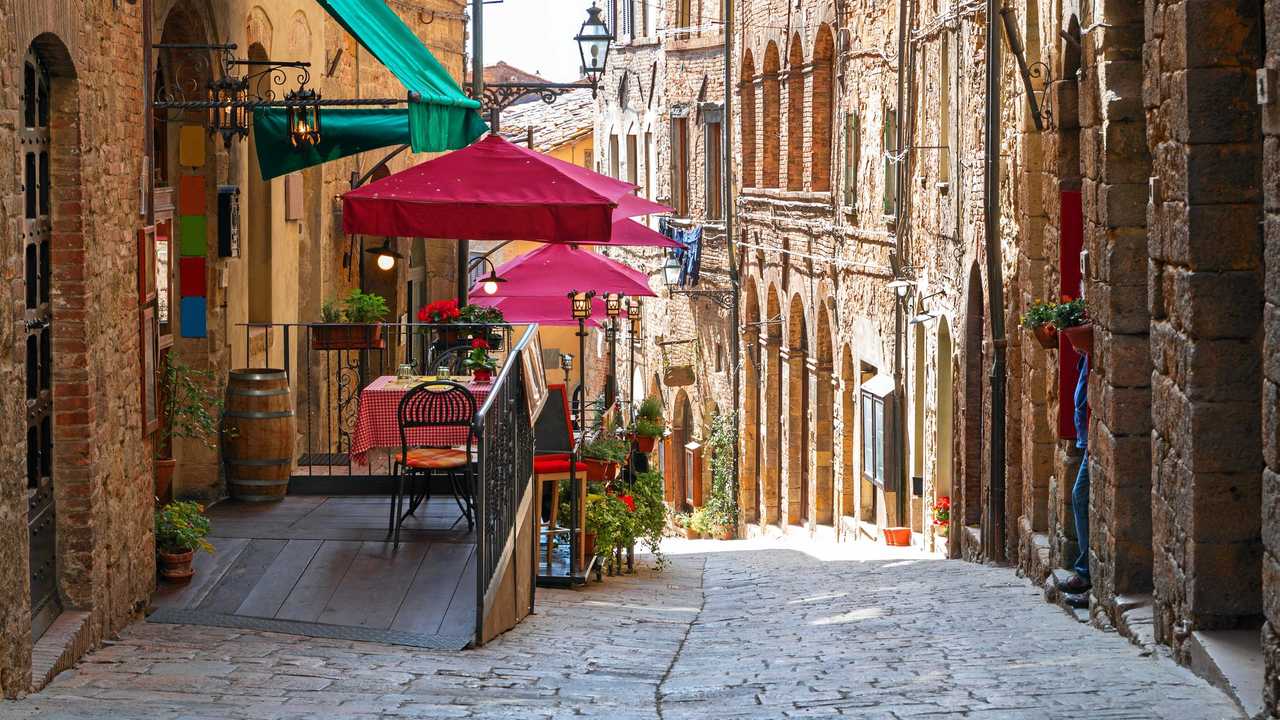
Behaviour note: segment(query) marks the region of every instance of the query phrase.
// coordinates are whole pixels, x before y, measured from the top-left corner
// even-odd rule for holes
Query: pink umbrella
[[[611,236],[608,242],[583,242],[579,244],[588,245],[600,245],[638,247],[657,247],[673,249],[686,247],[683,243],[678,242],[663,235],[634,220],[628,219],[620,219],[613,223]]]
[[[597,253],[571,245],[549,244],[521,255],[497,267],[496,274],[504,279],[494,296],[511,297],[542,298],[546,303],[567,302],[566,295],[572,291],[594,291],[598,294],[614,292],[629,296],[657,296],[649,287],[647,275]],[[483,294],[477,285],[471,292],[477,297]]]
[[[348,233],[381,236],[402,236],[481,240],[521,239],[555,243],[610,240],[613,220],[671,209],[634,196],[636,186],[510,143],[499,135],[490,135],[470,146],[441,156],[343,194],[343,229]]]
[[[502,297],[479,294],[470,299],[473,304],[497,309],[502,311],[506,322],[516,324],[537,324],[545,326],[577,326],[577,321],[571,317],[570,300],[566,297]],[[593,317],[586,320],[586,326],[592,328],[599,327],[599,323],[593,318],[606,316],[606,309],[602,298],[598,296],[593,299]]]

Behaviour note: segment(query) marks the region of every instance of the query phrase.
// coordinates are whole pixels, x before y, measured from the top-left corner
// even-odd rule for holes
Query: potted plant
[[[582,463],[586,469],[588,481],[610,481],[616,474],[618,467],[626,458],[629,447],[627,443],[606,431],[598,432],[592,440],[584,444],[581,453]]]
[[[471,341],[471,350],[464,360],[464,366],[472,371],[473,379],[477,382],[489,382],[492,378],[492,374],[496,368],[496,361],[488,354],[489,344],[487,338],[477,337]]]
[[[665,426],[662,414],[660,401],[655,395],[647,398],[642,402],[637,410],[637,417],[632,427],[631,434],[638,450],[643,453],[652,452],[658,439],[665,435]]]
[[[686,529],[693,532],[697,537],[712,537],[716,529],[714,519],[711,512],[705,505],[694,509],[692,513],[689,514]]]
[[[948,496],[940,496],[933,504],[931,508],[932,524],[936,535],[940,537],[947,537],[950,523],[950,511],[951,503]]]
[[[1021,325],[1031,331],[1042,347],[1046,349],[1058,349],[1058,331],[1053,322],[1056,305],[1036,299],[1021,318]]]
[[[390,312],[385,299],[378,295],[364,292],[357,288],[352,290],[340,303],[333,300],[326,301],[321,308],[321,324],[312,327],[312,348],[318,350],[355,350],[378,349],[384,347],[380,322]]]
[[[482,337],[487,338],[489,348],[495,350],[501,350],[504,336],[498,327],[491,327],[505,324],[505,318],[500,309],[470,304],[459,309],[461,323],[472,326],[486,326],[470,328],[472,337]]]
[[[462,316],[459,308],[457,299],[445,299],[432,302],[420,308],[417,317],[419,322],[437,325],[447,325],[460,322]],[[436,328],[436,346],[440,349],[447,349],[459,344],[463,335],[460,328],[443,328]]]
[[[220,431],[220,417],[223,404],[221,396],[216,392],[217,378],[213,371],[194,369],[178,360],[171,353],[166,355],[162,369],[163,426],[161,432],[164,446],[170,446],[175,438],[195,440],[209,449],[217,450],[217,441]],[[176,471],[177,459],[161,457],[157,459],[157,498],[167,498],[171,493],[172,481]]]
[[[702,535],[694,528],[693,521],[693,515],[689,513],[678,513],[672,516],[672,521],[676,528],[683,534],[686,539],[699,539]],[[703,522],[699,520],[699,526]]]
[[[210,524],[203,512],[203,506],[193,501],[179,501],[169,503],[155,512],[155,538],[158,560],[158,570],[163,579],[176,583],[184,583],[189,581],[193,575],[192,560],[196,549],[212,553],[213,548],[205,539],[210,530]]]
[[[1083,298],[1072,299],[1064,296],[1063,302],[1054,308],[1053,323],[1056,328],[1066,336],[1078,354],[1091,355],[1093,343],[1093,327]]]

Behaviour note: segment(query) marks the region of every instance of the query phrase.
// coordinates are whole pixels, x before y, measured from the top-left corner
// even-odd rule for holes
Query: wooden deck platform
[[[220,503],[208,510],[213,529],[210,539],[216,552],[196,555],[196,578],[185,587],[161,582],[152,602],[158,610],[148,620],[252,628],[344,639],[362,639],[427,647],[461,647],[473,637],[476,606],[473,538],[464,521],[454,524],[460,514],[451,497],[434,498],[404,523],[398,550],[385,540],[389,507],[388,498],[292,496],[273,504]]]

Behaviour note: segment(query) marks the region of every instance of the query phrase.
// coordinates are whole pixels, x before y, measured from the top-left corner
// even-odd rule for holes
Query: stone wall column
[[[780,340],[777,336],[763,336],[761,340],[761,387],[763,411],[760,418],[761,456],[761,482],[763,486],[761,522],[767,524],[782,524],[780,484],[782,463],[781,453],[783,431],[781,397],[782,380],[781,375]]]
[[[804,457],[802,435],[805,431],[805,409],[803,405],[803,387],[806,382],[805,353],[803,349],[787,347],[781,350],[783,377],[782,410],[784,430],[782,439],[783,445],[781,475],[783,479],[780,506],[783,510],[786,524],[798,524],[805,515],[805,510],[802,506],[802,496],[801,483],[806,480],[803,465],[808,460]]]
[[[762,436],[760,432],[760,407],[761,399],[760,378],[761,370],[760,333],[758,327],[753,326],[745,329],[740,340],[741,361],[742,365],[739,416],[739,506],[741,510],[740,520],[745,523],[754,523],[760,520],[761,478],[757,470]]]
[[[812,360],[807,363],[810,402],[809,439],[809,491],[810,507],[808,516],[812,524],[834,526],[835,480],[833,463],[834,455],[833,448],[835,416],[833,402],[832,365]]]
[[[1261,413],[1262,249],[1259,239],[1262,152],[1254,80],[1263,41],[1260,8],[1246,3],[1205,3],[1149,0],[1146,101],[1153,159],[1149,236],[1153,430],[1152,437],[1156,636],[1186,660],[1182,643],[1191,630],[1258,626],[1262,613],[1262,459],[1259,442]],[[1117,419],[1126,405],[1124,394],[1103,388],[1095,407],[1115,407]],[[1124,457],[1131,452],[1122,441],[1112,447],[1100,441],[1097,456]],[[1117,538],[1116,554],[1138,552]]]

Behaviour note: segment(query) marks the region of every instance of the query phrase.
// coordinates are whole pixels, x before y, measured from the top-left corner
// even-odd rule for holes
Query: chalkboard
[[[567,395],[564,384],[549,384],[547,388],[548,395],[535,424],[535,453],[567,453],[572,451],[572,424]]]

